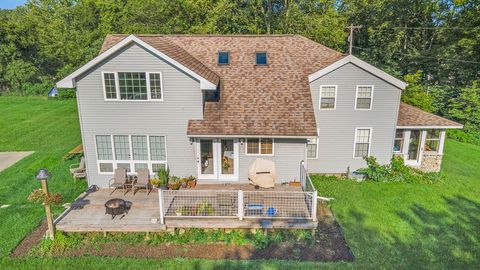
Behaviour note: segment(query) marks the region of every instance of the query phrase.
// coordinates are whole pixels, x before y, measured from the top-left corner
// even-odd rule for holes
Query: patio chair
[[[149,194],[151,190],[149,180],[150,182],[149,171],[148,169],[138,169],[137,174],[137,179],[134,181],[133,186],[133,192],[134,196],[138,188],[145,188],[148,193],[147,192],[147,196]]]
[[[124,191],[124,195],[126,194],[127,188],[126,190],[127,176],[126,169],[122,168],[117,168],[114,173],[114,177],[113,178],[109,180],[109,187],[110,189],[114,188],[114,189],[110,194],[110,195],[114,193],[118,188],[122,188]]]
[[[70,169],[70,174],[73,175],[76,173],[80,173],[85,172],[86,169],[85,164],[85,160],[83,156],[80,161],[80,163],[70,165],[69,171]]]

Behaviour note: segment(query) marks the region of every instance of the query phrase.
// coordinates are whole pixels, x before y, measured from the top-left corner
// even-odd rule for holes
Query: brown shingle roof
[[[397,126],[402,127],[411,127],[434,126],[439,126],[447,128],[458,127],[456,128],[463,127],[460,123],[447,119],[425,111],[411,105],[401,102],[398,117]]]
[[[316,125],[308,79],[308,75],[344,57],[342,54],[299,35],[136,35],[139,38],[185,65],[206,78],[214,79],[217,75],[220,80],[220,102],[206,102],[203,120],[190,120],[188,126],[188,135],[256,135],[279,136],[317,136]],[[255,66],[255,51],[266,51],[268,55],[268,66]],[[101,50],[104,51],[125,37],[125,35],[108,35]],[[217,65],[217,51],[230,51],[230,65]]]
[[[220,79],[219,76],[186,51],[172,42],[165,36],[151,35],[138,35],[137,37],[156,49],[170,57],[214,84],[218,84]],[[128,36],[129,35],[108,35],[105,39],[100,52],[101,53],[114,45]]]

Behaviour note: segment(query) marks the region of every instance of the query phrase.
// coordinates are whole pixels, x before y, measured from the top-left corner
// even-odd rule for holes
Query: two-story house
[[[345,55],[298,35],[108,35],[98,56],[57,83],[57,87],[76,88],[79,115],[89,184],[106,187],[116,168],[125,168],[132,173],[141,168],[148,168],[153,175],[161,166],[168,166],[172,174],[183,176],[193,175],[204,182],[235,181],[248,181],[248,168],[258,156],[273,161],[278,171],[278,182],[284,182],[299,179],[299,163],[304,160],[310,172],[343,174],[365,166],[364,156],[375,156],[381,164],[388,163],[393,154],[403,155],[407,164],[431,171],[439,170],[443,152],[445,129],[463,127],[457,123],[402,103],[399,98],[406,84],[381,70],[351,55]]]

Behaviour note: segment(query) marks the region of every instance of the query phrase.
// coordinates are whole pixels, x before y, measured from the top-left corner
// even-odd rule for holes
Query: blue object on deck
[[[264,205],[262,204],[247,204],[246,207],[248,210],[262,210],[264,207]]]
[[[267,210],[267,215],[271,217],[275,216],[277,211],[276,208],[272,207],[269,207]]]
[[[58,91],[56,87],[54,87],[48,92],[48,96],[51,97],[57,97],[58,95]]]

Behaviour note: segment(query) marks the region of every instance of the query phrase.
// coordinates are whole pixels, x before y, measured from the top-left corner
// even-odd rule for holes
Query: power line
[[[474,61],[465,60],[457,59],[453,59],[438,57],[433,57],[417,55],[412,55],[408,54],[398,53],[398,54],[406,56],[414,57],[419,58],[425,58],[439,60],[452,61],[465,63],[469,63],[480,64],[480,62]],[[372,51],[372,49],[353,46],[354,48],[362,50]]]

